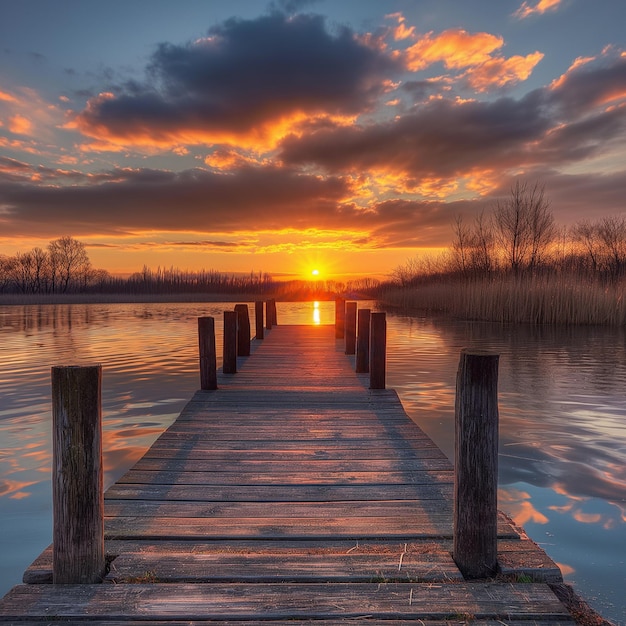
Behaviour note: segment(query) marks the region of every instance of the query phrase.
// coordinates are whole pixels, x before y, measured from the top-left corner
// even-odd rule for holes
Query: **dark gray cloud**
[[[185,45],[161,43],[153,55],[148,68],[149,80],[129,82],[117,89],[116,97],[92,100],[89,106],[79,117],[81,130],[95,135],[110,134],[120,137],[133,137],[144,131],[169,136],[192,131],[246,133],[258,126],[296,113],[353,114],[366,110],[384,90],[384,82],[390,72],[399,68],[399,63],[377,49],[360,42],[348,27],[340,27],[329,33],[323,16],[299,15],[291,17],[275,12],[253,20],[231,19],[211,29],[205,39]]]
[[[626,57],[617,51],[608,50],[603,56],[585,63],[580,63],[571,69],[567,74],[562,77],[549,89],[553,103],[558,106],[559,112],[565,120],[572,119],[582,115],[600,105],[610,103],[613,99],[624,96],[626,92]]]
[[[417,178],[434,176],[453,177],[474,168],[488,167],[496,162],[500,165],[520,163],[520,153],[526,144],[542,136],[550,127],[550,120],[533,105],[533,96],[518,101],[505,97],[494,102],[469,101],[461,104],[451,100],[435,100],[392,121],[366,126],[353,126],[319,130],[299,137],[290,136],[281,143],[281,159],[290,164],[314,164],[322,166],[331,171],[344,171],[376,169],[395,170]]]
[[[129,232],[148,229],[179,231],[188,230],[210,232],[294,228],[307,228],[335,222],[335,209],[349,192],[349,184],[340,178],[308,176],[288,169],[271,167],[257,168],[247,167],[230,174],[219,174],[203,170],[189,170],[178,173],[155,170],[115,170],[99,177],[99,183],[70,186],[44,186],[29,182],[0,181],[0,221],[7,220],[3,231],[15,234],[35,234],[36,229],[47,233],[52,228],[74,233]]]
[[[424,177],[458,177],[473,170],[488,169],[502,170],[543,165],[565,164],[583,160],[606,151],[610,144],[622,141],[626,133],[626,108],[609,104],[626,93],[626,58],[603,58],[574,69],[553,86],[535,90],[519,99],[503,97],[490,101],[439,99],[420,105],[391,121],[357,125],[319,128],[297,136],[291,135],[281,142],[281,159],[292,165],[316,165],[332,172],[362,171],[373,169],[394,170],[418,181]],[[421,85],[414,88],[420,93]]]

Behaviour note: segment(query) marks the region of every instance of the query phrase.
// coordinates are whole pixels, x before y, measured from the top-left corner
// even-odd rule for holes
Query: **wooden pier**
[[[406,414],[394,390],[369,390],[369,376],[354,373],[354,357],[346,356],[343,342],[336,339],[334,326],[276,326],[260,341],[253,341],[252,355],[238,358],[237,374],[218,373],[218,390],[197,392],[173,425],[160,436],[143,458],[105,493],[105,535],[109,571],[102,584],[52,584],[52,550],[46,550],[25,573],[25,584],[14,587],[0,602],[0,621],[23,624],[72,622],[84,624],[251,623],[366,622],[397,624],[419,620],[423,623],[478,621],[493,623],[572,623],[572,617],[547,584],[562,581],[556,564],[501,513],[498,519],[498,576],[489,580],[465,581],[452,557],[454,470],[447,458]]]

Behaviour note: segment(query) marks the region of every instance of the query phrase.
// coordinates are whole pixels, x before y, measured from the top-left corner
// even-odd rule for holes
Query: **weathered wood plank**
[[[194,446],[192,440],[180,443],[169,440],[171,446],[166,446],[163,441],[148,450],[142,459],[167,459],[178,458],[206,460],[210,460],[215,462],[230,461],[234,458],[243,461],[280,461],[286,464],[295,461],[320,460],[366,460],[381,461],[410,460],[416,458],[444,458],[443,452],[433,446],[419,443],[415,448],[399,449],[378,447],[374,445],[368,448],[350,447],[342,447],[336,446],[332,449],[318,449],[318,445],[307,448],[300,447],[293,449],[268,449],[264,445],[252,445],[247,449],[242,445],[229,449],[221,449],[217,447],[209,448],[207,443]]]
[[[101,615],[116,619],[190,620],[321,619],[349,618],[392,619],[496,619],[506,615],[510,619],[537,619],[568,620],[570,615],[546,584],[455,583],[434,585],[430,583],[370,583],[321,585],[317,584],[214,584],[210,585],[154,583],[156,584],[34,586],[18,585],[9,592],[0,606],[0,617],[6,620],[23,618],[68,619],[89,615],[92,620]]]
[[[235,493],[232,486],[212,485],[116,484],[109,488],[105,495],[105,502],[112,500],[132,499],[155,500],[217,502],[232,501],[236,498],[237,502],[262,502],[269,503],[289,501],[320,502],[347,501],[408,500],[418,499],[425,500],[432,499],[439,500],[452,498],[452,482],[437,484],[389,485],[383,487],[379,485],[262,485],[248,486],[238,485]]]
[[[326,473],[338,473],[349,472],[357,474],[362,473],[378,474],[393,473],[412,475],[416,472],[431,471],[445,471],[451,469],[447,458],[435,457],[417,457],[407,460],[388,461],[380,460],[362,460],[358,459],[346,460],[329,459],[301,460],[297,462],[297,473],[311,475]],[[217,463],[211,460],[183,458],[157,459],[143,457],[135,466],[136,471],[202,472],[207,473],[217,471],[221,473],[232,472],[265,474],[263,473],[293,474],[293,466],[283,460],[242,460],[238,458],[233,458]]]
[[[361,538],[402,539],[427,538],[450,538],[452,533],[452,524],[449,515],[442,514],[437,517],[427,514],[396,517],[379,516],[375,517],[327,518],[294,517],[254,518],[205,518],[132,516],[105,518],[105,539],[135,538],[160,539],[185,538],[193,540],[239,538],[301,538],[306,539]],[[508,523],[502,522],[498,524],[498,535],[502,538],[516,538],[517,534]]]
[[[451,514],[451,505],[437,500],[416,500],[394,501],[387,500],[354,502],[277,502],[270,506],[264,502],[207,502],[127,500],[114,500],[108,499],[105,506],[105,516],[110,517],[163,517],[214,518],[221,517],[258,519],[284,517],[304,517],[314,519],[325,518],[427,516],[432,519],[445,518]]]
[[[403,581],[418,582],[463,581],[462,577],[450,554],[445,552],[414,554],[402,551],[394,555],[368,554],[279,554],[266,555],[218,553],[214,554],[130,553],[124,554],[113,561],[107,579],[118,584],[138,581],[148,576],[155,582],[179,583],[184,582],[206,583],[227,582],[246,582],[253,583],[276,582],[318,582],[322,580],[329,582],[382,582]]]
[[[405,485],[429,483],[449,483],[454,480],[452,470],[443,471],[387,472],[344,472],[338,471],[318,472],[268,472],[264,473],[254,472],[179,472],[163,470],[149,471],[131,470],[118,481],[121,484],[176,484],[253,485],[326,485],[373,484],[384,485],[388,484]]]
[[[226,555],[230,557],[236,555],[270,557],[279,563],[286,555],[306,562],[312,555],[330,557],[346,555],[380,556],[384,559],[399,559],[400,554],[428,555],[441,553],[450,554],[452,547],[451,538],[426,539],[421,541],[391,542],[383,540],[359,539],[303,540],[230,539],[226,540],[204,540],[196,542],[184,540],[107,540],[105,546],[107,555],[111,560],[124,555],[159,555],[160,559],[167,561],[170,557],[177,558],[182,554],[193,555]],[[541,549],[530,539],[499,539],[498,562],[508,570],[501,573],[516,577],[523,574],[538,582],[560,583],[563,579],[560,571]],[[24,575],[24,582],[39,584],[52,582],[52,551],[50,547],[38,557]]]

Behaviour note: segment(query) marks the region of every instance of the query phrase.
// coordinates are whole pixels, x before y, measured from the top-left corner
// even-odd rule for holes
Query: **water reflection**
[[[455,376],[461,348],[480,347],[500,354],[499,395],[500,424],[499,505],[538,541],[591,602],[618,621],[626,621],[626,604],[622,593],[626,585],[625,554],[615,546],[626,545],[626,440],[624,390],[626,386],[626,352],[623,329],[518,327],[405,317],[390,315],[389,384],[397,389],[408,412],[449,456],[453,458]]]
[[[396,388],[409,414],[452,459],[453,453],[453,418],[456,369],[461,348],[480,347],[500,353],[500,441],[499,504],[542,545],[589,600],[615,621],[626,621],[623,591],[626,586],[626,562],[621,546],[626,545],[626,403],[626,337],[623,329],[506,327],[491,324],[458,322],[388,314],[388,385]],[[2,388],[0,422],[0,595],[18,582],[26,565],[50,543],[52,518],[50,488],[51,445],[50,366],[98,362],[103,365],[103,440],[106,484],[111,484],[142,455],[149,445],[176,416],[199,385],[197,358],[197,316],[215,316],[218,359],[222,349],[222,312],[234,304],[212,304],[142,304],[0,307],[0,377]],[[333,302],[278,303],[278,324],[327,324],[335,322]],[[375,309],[372,303],[361,303],[363,307]]]

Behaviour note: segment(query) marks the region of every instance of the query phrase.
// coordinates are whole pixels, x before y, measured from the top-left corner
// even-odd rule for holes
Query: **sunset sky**
[[[626,6],[625,0],[329,0],[323,1],[169,0],[0,0],[0,254],[12,255],[68,234],[85,243],[94,266],[116,273],[138,272],[144,265],[308,276],[317,267],[320,278],[386,274],[409,258],[450,245],[455,215],[470,219],[508,193],[516,177],[543,184],[557,222],[562,225],[626,212]]]

